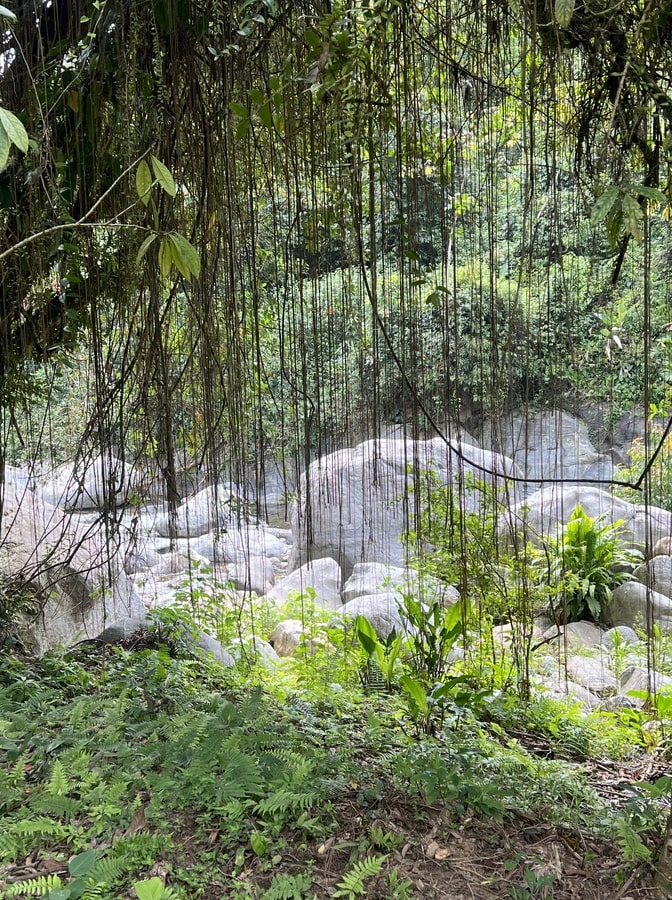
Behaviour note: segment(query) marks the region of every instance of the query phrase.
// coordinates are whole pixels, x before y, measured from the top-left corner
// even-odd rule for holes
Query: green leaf
[[[400,683],[402,688],[413,700],[422,714],[426,715],[429,710],[429,706],[426,692],[421,683],[407,675],[400,677]]]
[[[669,205],[670,199],[663,192],[655,188],[642,185],[640,186],[633,186],[632,189],[633,193],[639,196],[643,196],[663,205]]]
[[[161,238],[158,257],[161,276],[164,281],[168,281],[173,263],[173,245],[169,236]]]
[[[355,620],[355,634],[361,645],[364,650],[369,656],[373,654],[378,643],[378,638],[374,628],[364,616],[358,615]]]
[[[245,105],[235,102],[231,102],[229,105],[230,110],[240,119],[245,119],[249,118],[249,113],[247,108]]]
[[[604,219],[612,209],[620,194],[620,188],[615,186],[611,186],[604,191],[597,199],[591,211],[590,219],[591,225],[596,225]]]
[[[164,895],[164,887],[160,878],[155,877],[134,884],[134,889],[139,900],[160,900]]]
[[[259,106],[263,105],[266,101],[266,96],[258,89],[254,88],[249,90],[249,95],[250,99],[254,104],[255,106]]]
[[[257,111],[261,122],[267,128],[271,128],[273,124],[273,120],[270,105],[268,101],[259,107]]]
[[[138,196],[145,206],[149,203],[150,197],[150,193],[153,182],[152,175],[148,163],[143,159],[139,164],[136,173],[136,188]]]
[[[197,251],[193,246],[183,235],[173,232],[168,236],[173,245],[173,260],[181,273],[187,280],[191,280],[192,276],[199,276],[201,265],[200,257]]]
[[[573,16],[575,7],[575,0],[555,0],[554,11],[554,17],[557,25],[563,28],[567,28],[569,25]]]
[[[644,213],[641,206],[633,195],[629,194],[624,194],[622,202],[622,208],[623,226],[627,233],[631,234],[635,240],[641,240],[643,236],[643,227]]]
[[[0,107],[0,121],[11,143],[14,143],[22,152],[26,153],[29,148],[29,139],[25,128],[20,120],[12,113],[4,108]]]
[[[68,867],[69,873],[73,878],[85,876],[97,861],[98,855],[95,850],[91,849],[74,856],[69,862]]]
[[[6,166],[8,160],[11,144],[8,136],[0,121],[0,170]]]
[[[251,125],[249,117],[241,118],[236,128],[235,136],[237,140],[242,140],[247,134],[250,131]]]
[[[250,837],[250,843],[253,851],[257,856],[261,856],[265,854],[268,848],[269,842],[265,835],[259,832],[253,832]]]
[[[613,205],[607,217],[606,222],[607,237],[610,245],[613,249],[617,246],[623,227],[623,214],[621,201]]]
[[[158,236],[157,232],[153,232],[146,237],[142,243],[140,247],[136,256],[136,265],[139,264],[146,254],[148,249]]]
[[[17,17],[14,12],[9,9],[3,5],[0,5],[0,17],[9,19],[13,22],[17,22]]]
[[[168,168],[159,160],[153,155],[151,155],[151,163],[155,178],[168,195],[175,198],[177,189],[172,175]]]

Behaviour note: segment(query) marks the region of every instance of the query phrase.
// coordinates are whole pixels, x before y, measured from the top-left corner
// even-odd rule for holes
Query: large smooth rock
[[[237,526],[246,519],[244,501],[228,482],[206,487],[180,505],[172,512],[165,512],[156,517],[155,528],[159,535],[173,537],[197,537],[213,530],[223,533],[228,528]]]
[[[394,630],[397,634],[407,629],[400,612],[401,596],[397,591],[387,591],[365,596],[361,596],[349,601],[342,606],[341,612],[343,616],[354,619],[359,615],[365,616],[381,640],[385,640]]]
[[[225,568],[226,574],[225,578],[235,589],[248,593],[255,593],[260,596],[266,594],[272,587],[274,580],[274,572],[271,562],[264,557],[256,556],[245,560],[229,564]]]
[[[39,476],[36,489],[44,502],[52,506],[60,506],[67,510],[103,509],[113,504],[124,505],[134,493],[140,489],[140,476],[134,467],[128,462],[110,454],[102,454],[96,456],[76,459]]]
[[[340,450],[314,461],[302,477],[291,525],[296,540],[289,561],[290,570],[314,558],[329,556],[339,561],[346,579],[359,562],[380,562],[405,567],[415,551],[407,551],[402,537],[412,522],[415,508],[426,501],[430,487],[437,484],[460,486],[461,502],[466,510],[478,508],[481,494],[464,482],[468,475],[492,485],[493,491],[504,491],[505,475],[518,473],[513,463],[504,457],[467,444],[446,443],[440,438],[427,441],[414,441],[401,438],[369,440],[351,449]]]
[[[5,490],[0,545],[0,577],[9,589],[23,589],[35,595],[41,614],[34,620],[25,624],[24,639],[39,655],[58,646],[68,646],[79,640],[96,637],[110,622],[144,615],[144,606],[131,581],[124,573],[115,535],[105,531],[98,522],[82,523],[59,508],[44,503],[40,496],[28,490]]]
[[[487,425],[483,435],[484,445],[495,447],[508,457],[531,479],[561,478],[566,479],[589,478],[610,479],[614,468],[611,459],[607,454],[598,453],[590,440],[586,424],[565,411],[558,409],[542,411],[536,414],[514,413],[510,416],[502,416]]]
[[[617,688],[617,683],[615,678],[609,670],[606,657],[599,658],[579,655],[569,657],[566,664],[568,675],[572,681],[581,685],[594,693],[600,694],[615,693]]]
[[[587,621],[570,622],[565,626],[561,625],[559,628],[553,625],[544,631],[542,635],[542,640],[552,645],[566,646],[570,649],[593,648],[602,646],[605,631],[598,625]]]
[[[420,573],[415,569],[397,567],[382,563],[359,563],[354,566],[352,574],[344,586],[342,596],[343,604],[358,597],[392,590],[424,600],[442,599],[448,588],[434,577]]]
[[[513,505],[500,519],[500,531],[510,537],[514,534],[523,534],[534,543],[541,543],[548,537],[557,539],[577,506],[581,505],[587,515],[595,518],[604,517],[603,521],[611,523],[621,519],[624,523],[620,538],[623,544],[644,552],[647,546],[651,546],[661,537],[669,533],[672,520],[672,514],[660,508],[633,504],[606,491],[585,484],[551,484],[528,496],[525,500]]]
[[[637,581],[668,597],[672,599],[672,556],[664,555],[656,555],[646,562],[636,568],[633,573],[633,578]]]
[[[308,597],[313,597],[316,604],[329,609],[340,610],[342,605],[341,597],[342,579],[340,567],[334,559],[326,558],[313,560],[290,573],[273,587],[266,595],[267,599],[272,600],[280,604],[286,603],[292,595],[302,595]]]
[[[672,693],[672,677],[664,675],[653,670],[649,671],[642,667],[634,666],[630,666],[623,671],[620,680],[620,690],[623,695],[627,695],[630,691],[639,692],[652,692],[663,691],[666,695]]]
[[[289,553],[291,532],[284,533],[277,529],[270,529],[262,524],[243,524],[239,526],[231,526],[221,533],[209,532],[198,537],[189,544],[193,550],[214,562],[241,563],[253,557],[284,558]]]
[[[649,620],[665,631],[672,630],[672,600],[668,597],[653,590],[640,582],[633,580],[619,586],[613,591],[612,600],[603,613],[603,619],[605,623],[613,626],[622,625],[645,627]]]
[[[279,657],[287,657],[293,655],[301,642],[306,632],[301,621],[293,619],[286,619],[277,624],[269,636],[269,643]]]

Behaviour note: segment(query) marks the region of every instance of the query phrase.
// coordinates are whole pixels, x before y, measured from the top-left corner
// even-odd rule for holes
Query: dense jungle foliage
[[[295,474],[318,455],[403,424],[412,435],[446,434],[453,423],[473,429],[507,411],[555,406],[600,412],[607,431],[626,413],[655,419],[647,439],[633,449],[630,479],[635,482],[658,438],[663,448],[648,497],[670,509],[672,498],[669,432],[671,366],[672,2],[549,0],[20,0],[0,8],[0,464],[40,465],[106,449],[145,467],[169,504],[178,502],[190,477],[264,485],[271,464]],[[251,603],[227,619],[222,585],[191,599],[180,620],[240,649],[230,672],[194,654],[174,611],[163,612],[139,638],[117,647],[82,647],[30,661],[17,647],[0,649],[0,892],[7,897],[263,898],[664,897],[671,891],[669,694],[647,699],[647,706],[584,715],[573,705],[531,695],[532,617],[568,596],[572,617],[597,616],[627,563],[613,531],[577,512],[553,550],[563,559],[553,591],[540,587],[538,559],[504,573],[492,549],[492,522],[463,521],[470,568],[454,575],[473,586],[474,609],[404,602],[413,638],[381,640],[364,619],[344,630],[302,595],[282,609]],[[316,646],[268,672],[250,650],[256,635],[291,614],[301,618]],[[671,676],[669,638],[658,631],[638,648],[617,645],[611,657],[618,675],[639,664]],[[424,532],[435,543],[426,571],[452,577],[438,518]],[[0,590],[0,634],[6,635],[20,599]],[[516,627],[507,646],[492,640],[493,624],[508,618]]]
[[[77,441],[109,443],[155,459],[170,497],[179,494],[177,473],[184,458],[216,471],[232,454],[240,464],[285,454],[301,458],[394,420],[430,431],[446,416],[472,424],[511,405],[606,402],[614,420],[626,409],[665,403],[669,363],[669,17],[667,6],[554,3],[365,3],[202,2],[179,0],[25,3],[5,14],[3,92],[4,132],[1,330],[5,457],[15,461],[71,454]],[[77,349],[76,372],[63,370]],[[40,440],[54,428],[56,441]]]

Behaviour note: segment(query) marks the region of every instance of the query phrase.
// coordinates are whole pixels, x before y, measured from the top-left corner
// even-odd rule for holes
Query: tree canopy
[[[409,410],[426,426],[438,408],[471,400],[498,405],[503,370],[509,399],[528,400],[553,383],[568,347],[554,345],[553,317],[580,318],[585,311],[561,264],[569,250],[609,261],[590,303],[598,309],[617,284],[630,243],[644,238],[649,214],[667,210],[670,187],[670,4],[541,2],[325,2],[182,0],[27,0],[4,12],[2,107],[19,118],[31,142],[26,152],[13,145],[0,176],[0,365],[8,431],[18,427],[16,409],[32,395],[36,363],[70,354],[85,336],[93,355],[95,408],[87,435],[121,444],[128,435],[156,456],[171,497],[178,494],[175,453],[188,444],[214,465],[224,440],[257,455],[274,442],[273,429],[298,431],[304,445],[319,449],[325,419],[338,431],[359,414],[393,417]],[[348,400],[348,377],[357,372],[358,402]],[[276,408],[275,425],[263,419],[268,406]],[[422,362],[429,352],[436,358],[433,372]]]

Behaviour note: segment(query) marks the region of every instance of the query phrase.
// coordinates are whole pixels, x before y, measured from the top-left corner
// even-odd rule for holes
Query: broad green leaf
[[[368,620],[363,615],[358,615],[355,620],[355,633],[363,649],[369,656],[373,654],[378,643],[378,639],[375,630]]]
[[[136,171],[136,189],[139,197],[143,204],[148,205],[150,198],[150,192],[153,182],[152,175],[148,163],[143,159],[139,164]]]
[[[4,128],[0,122],[0,170],[6,166],[8,160],[11,143]]]
[[[151,245],[158,236],[156,232],[153,232],[146,237],[143,241],[140,247],[136,256],[136,265],[138,265],[144,257],[146,255],[147,251]]]
[[[614,204],[607,215],[606,222],[607,237],[610,245],[613,249],[617,246],[621,233],[623,225],[623,215],[621,201]]]
[[[645,197],[663,205],[666,205],[670,203],[670,198],[666,196],[663,192],[655,188],[642,185],[640,186],[633,186],[632,190],[636,195]]]
[[[273,120],[270,105],[267,101],[259,107],[257,111],[261,122],[267,128],[271,128],[273,124]]]
[[[17,17],[14,12],[9,9],[3,5],[0,5],[0,17],[9,19],[13,22],[17,22]]]
[[[257,856],[261,856],[265,854],[269,846],[267,837],[263,834],[259,832],[253,832],[250,837],[250,843],[253,851]]]
[[[194,276],[198,276],[200,272],[201,261],[198,252],[182,234],[172,232],[169,237],[173,245],[173,260],[183,276],[189,280]]]
[[[630,194],[624,194],[622,202],[622,208],[623,226],[627,233],[631,234],[636,240],[641,240],[643,236],[643,228],[644,212],[635,197]]]
[[[266,96],[258,89],[254,88],[249,90],[249,94],[250,100],[257,106],[263,105],[266,101]]]
[[[0,107],[0,121],[5,130],[9,140],[17,146],[24,153],[28,151],[29,145],[28,135],[21,121],[10,111]]]
[[[235,102],[231,102],[229,105],[230,110],[237,116],[242,119],[249,118],[249,113],[247,108],[245,105]]]
[[[174,198],[177,191],[175,183],[172,175],[168,168],[159,160],[153,155],[151,155],[151,163],[155,178],[168,195]]]
[[[186,261],[183,257],[174,239],[174,235],[170,234],[169,239],[172,244],[171,256],[174,263],[183,277],[190,281],[191,275],[191,271]]]
[[[91,869],[97,861],[98,855],[95,850],[91,849],[78,854],[71,859],[68,864],[68,868],[70,875],[74,878],[85,876]]]
[[[314,31],[310,30],[306,30],[303,36],[306,43],[314,50],[321,49],[323,41],[322,37]]]
[[[49,890],[48,893],[43,895],[44,900],[70,900],[71,896],[71,890],[69,886],[64,888],[60,888]]]
[[[151,878],[140,882],[138,882],[133,886],[139,900],[161,900],[164,895],[164,887],[160,878],[156,877]]]
[[[241,118],[237,125],[235,134],[237,140],[242,140],[247,134],[250,131],[251,125],[249,117],[244,117],[246,118]]]
[[[169,236],[162,237],[159,247],[158,259],[161,276],[164,281],[168,281],[173,263],[173,245]]]
[[[573,16],[575,7],[575,0],[555,0],[554,11],[554,15],[557,25],[563,28],[567,28],[569,25]]]
[[[427,695],[425,690],[421,683],[407,675],[403,675],[399,681],[403,689],[413,700],[422,714],[427,714],[429,710]]]
[[[597,199],[591,211],[590,220],[591,224],[595,225],[602,221],[609,213],[614,205],[620,194],[620,189],[615,186],[611,186],[604,191]]]
[[[451,606],[445,614],[441,626],[442,648],[445,653],[463,633],[464,627],[464,619],[469,610],[467,605],[467,601],[458,601]]]

